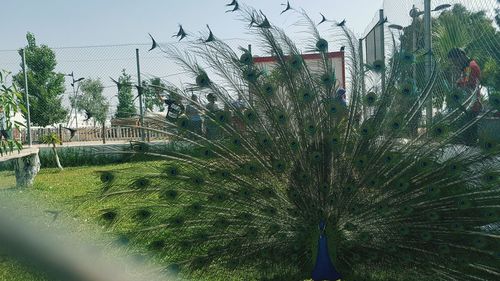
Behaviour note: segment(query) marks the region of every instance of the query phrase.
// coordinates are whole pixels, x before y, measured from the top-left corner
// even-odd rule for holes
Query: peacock
[[[318,55],[319,63],[313,66],[304,61],[304,53],[283,30],[272,24],[262,11],[232,1],[229,12],[238,14],[261,44],[260,49],[274,59],[273,68],[265,68],[255,62],[256,57],[250,48],[233,48],[209,31],[204,38],[191,40],[186,49],[162,45],[153,39],[153,51],[164,52],[191,75],[192,81],[180,87],[165,82],[170,104],[178,104],[182,111],[172,115],[147,117],[148,130],[164,133],[169,136],[168,150],[158,143],[132,142],[129,152],[156,159],[137,168],[101,172],[102,189],[92,195],[110,204],[98,212],[99,217],[118,237],[121,242],[142,247],[160,259],[166,270],[183,278],[197,280],[500,280],[500,146],[494,137],[482,136],[470,142],[463,141],[482,119],[500,111],[500,97],[491,93],[482,110],[475,118],[465,118],[473,100],[459,88],[451,86],[444,92],[449,105],[428,124],[421,125],[422,113],[440,78],[440,61],[434,56],[431,75],[422,87],[411,76],[413,66],[426,55],[405,50],[395,43],[389,59],[365,65],[358,56],[358,41],[344,22],[331,24],[337,38],[328,40],[319,33],[317,23],[303,11],[287,6],[285,13],[298,13],[309,37],[304,51]],[[341,45],[346,58],[348,82],[344,90],[328,54],[332,40]],[[386,77],[384,88],[364,87],[362,78],[367,75]],[[183,30],[181,39],[194,35]],[[324,25],[331,21],[322,16]]]

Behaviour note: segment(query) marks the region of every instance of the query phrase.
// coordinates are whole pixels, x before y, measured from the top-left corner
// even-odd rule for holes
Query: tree
[[[56,144],[62,145],[62,141],[61,140],[57,134],[52,132],[47,135],[41,136],[40,141],[42,143],[50,145],[54,155],[56,164],[59,169],[63,171],[63,168],[60,162],[60,161],[56,147]]]
[[[88,120],[92,119],[94,123],[94,128],[97,122],[102,125],[105,123],[109,109],[109,103],[103,95],[104,87],[100,79],[95,79],[89,78],[80,82],[80,89],[82,93],[76,97],[71,97],[70,100],[72,104],[77,110],[82,111],[86,114]]]
[[[26,36],[28,43],[25,49],[30,107],[31,120],[34,125],[45,127],[51,125],[61,122],[66,118],[68,112],[62,105],[62,99],[61,95],[65,92],[64,80],[64,74],[55,72],[54,70],[57,64],[55,54],[48,46],[44,45],[37,46],[34,34],[28,32]],[[14,76],[14,80],[18,87],[24,90],[24,76],[22,71]],[[20,49],[19,54],[23,53]]]
[[[17,122],[11,122],[11,117],[18,113],[25,113],[26,111],[24,107],[18,102],[23,99],[22,93],[20,93],[14,85],[9,85],[4,82],[9,74],[9,73],[4,71],[0,71],[0,105],[4,111],[2,113],[5,119],[6,130],[10,131],[15,128],[19,131],[20,127],[24,125]],[[15,139],[12,139],[12,135],[9,135],[10,139],[6,140],[2,138],[0,141],[0,156],[8,152],[13,152],[14,148],[18,150],[22,150],[22,143]]]
[[[157,108],[160,112],[164,111],[164,105],[158,97],[159,96],[166,92],[167,86],[162,82],[160,78],[151,78],[150,80],[142,82],[143,92],[144,101],[146,110],[153,111]]]
[[[446,94],[452,92],[457,78],[457,72],[455,68],[449,61],[447,57],[449,51],[453,48],[463,48],[466,52],[468,56],[476,60],[484,72],[480,83],[492,90],[498,89],[496,85],[500,84],[497,80],[500,69],[496,69],[500,66],[500,49],[494,43],[500,41],[500,33],[495,28],[493,19],[489,18],[485,12],[481,11],[477,12],[467,10],[463,5],[457,4],[448,11],[441,13],[439,17],[433,19],[433,53],[439,64],[439,76],[434,87],[433,98],[434,107],[441,108],[446,100]],[[416,46],[417,50],[416,55],[417,62],[416,69],[416,79],[417,87],[421,89],[426,86],[428,79],[425,79],[424,47],[423,34],[424,26],[421,18],[417,18],[415,24],[404,28],[404,32],[401,38],[402,48],[408,51],[412,51],[413,39],[412,37],[413,27],[416,31]]]
[[[118,87],[118,103],[116,111],[115,118],[129,118],[136,115],[136,109],[134,103],[134,98],[132,92],[132,87],[131,76],[127,74],[125,69],[122,70],[122,75],[119,77],[117,85]]]

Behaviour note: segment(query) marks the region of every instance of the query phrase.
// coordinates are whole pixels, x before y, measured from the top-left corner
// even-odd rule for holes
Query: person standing
[[[7,129],[7,117],[5,113],[4,109],[2,105],[0,105],[0,139],[1,141],[3,137],[4,138],[7,140],[9,139],[9,135]]]
[[[191,100],[187,106],[186,104],[186,108],[185,112],[190,121],[192,128],[194,133],[201,135],[202,131],[202,123],[200,114],[198,108],[198,98],[194,93],[191,97]]]
[[[218,136],[218,130],[217,123],[213,120],[214,116],[215,113],[219,110],[217,104],[215,103],[217,99],[215,95],[213,93],[209,93],[207,96],[207,100],[208,102],[205,107],[207,112],[205,120],[204,119],[206,134],[206,138],[212,140],[217,138]]]
[[[480,81],[481,71],[479,64],[473,59],[469,58],[464,50],[460,48],[453,48],[448,53],[448,58],[456,67],[460,69],[460,77],[456,82],[458,87],[464,90],[471,95],[471,105],[465,111],[465,124],[469,123],[474,121],[482,110]],[[467,145],[473,145],[477,142],[478,136],[478,128],[477,123],[473,123],[462,135],[463,142]]]
[[[450,60],[456,67],[460,69],[460,78],[456,82],[458,87],[462,88],[474,96],[472,98],[472,103],[471,110],[474,112],[480,112],[482,109],[480,88],[480,84],[481,70],[479,64],[473,59],[469,58],[464,50],[459,48],[454,48],[449,51],[448,56]]]

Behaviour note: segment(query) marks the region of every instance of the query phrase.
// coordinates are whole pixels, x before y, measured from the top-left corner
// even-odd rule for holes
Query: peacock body
[[[169,271],[199,280],[214,270],[231,280],[356,280],[401,280],[401,272],[418,280],[500,280],[500,235],[490,226],[500,220],[500,149],[495,140],[481,139],[477,145],[467,146],[458,141],[470,127],[487,114],[500,111],[498,96],[490,96],[490,107],[475,119],[461,122],[464,111],[455,108],[444,113],[427,129],[416,130],[418,119],[437,79],[437,62],[424,88],[417,88],[408,75],[417,56],[395,46],[390,62],[371,65],[368,71],[386,76],[386,87],[380,91],[363,92],[361,82],[364,73],[357,55],[357,41],[344,24],[332,27],[342,33],[349,76],[348,105],[338,95],[339,81],[328,55],[328,41],[321,37],[314,22],[303,12],[311,36],[310,49],[321,57],[319,67],[306,65],[301,53],[284,31],[270,24],[265,15],[241,4],[234,10],[243,16],[275,61],[272,71],[265,71],[255,63],[251,51],[243,48],[236,51],[210,33],[209,39],[190,43],[190,52],[158,46],[192,74],[193,82],[184,88],[167,87],[178,102],[194,93],[201,98],[208,97],[208,106],[195,99],[189,101],[190,111],[198,113],[203,122],[203,130],[186,113],[174,118],[151,118],[149,124],[158,124],[150,128],[171,135],[172,149],[165,152],[145,143],[133,143],[133,152],[162,159],[144,164],[144,169],[105,172],[100,176],[105,186],[99,197],[127,199],[126,206],[103,210],[100,217],[114,227],[128,226],[121,241],[146,241],[148,249],[164,260]],[[456,101],[465,107],[470,101],[466,97]]]

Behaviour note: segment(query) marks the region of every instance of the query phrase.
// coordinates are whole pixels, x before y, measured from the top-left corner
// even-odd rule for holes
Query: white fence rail
[[[141,140],[141,128],[133,127],[111,126],[113,127],[105,127],[103,132],[103,127],[89,128],[80,128],[72,133],[72,131],[63,127],[57,128],[32,128],[31,133],[32,139],[34,143],[38,143],[41,136],[51,133],[56,133],[61,138],[63,142],[80,141],[103,141],[104,139],[107,141],[130,140]],[[145,130],[146,140],[167,140],[168,138],[167,134]],[[14,137],[21,140],[24,143],[26,143],[27,129],[23,129],[19,132],[14,132]]]

